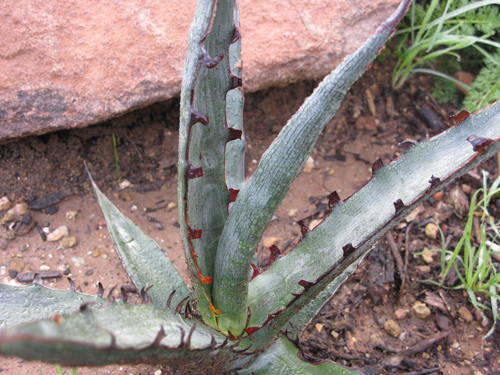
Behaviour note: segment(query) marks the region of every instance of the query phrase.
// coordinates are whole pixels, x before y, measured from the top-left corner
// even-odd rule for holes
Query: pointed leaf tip
[[[305,280],[300,280],[298,283],[299,285],[303,287],[306,292],[309,288],[310,288],[316,283],[312,282],[309,282]]]
[[[201,167],[196,168],[194,167],[189,163],[187,168],[186,171],[186,176],[188,179],[192,179],[202,177],[203,175],[203,168]]]
[[[340,202],[340,198],[337,192],[338,191],[333,191],[328,197],[329,199],[328,204],[328,208],[331,210],[334,206]]]
[[[462,110],[462,111],[455,115],[450,116],[448,120],[455,121],[455,125],[457,125],[461,123],[463,121],[470,116],[470,113],[466,110]]]
[[[259,327],[248,327],[250,328],[245,328],[244,331],[248,334],[246,335],[250,335],[259,329]]]
[[[379,158],[373,163],[372,168],[372,175],[379,169],[383,166],[384,166],[384,163],[381,158]]]
[[[67,278],[70,284],[70,290],[75,291],[76,291],[76,286],[74,282],[71,278],[67,277],[69,278]]]
[[[408,149],[414,145],[415,145],[415,143],[410,141],[405,141],[398,144],[398,146],[402,148],[402,152],[404,152],[408,150]]]
[[[209,122],[209,120],[208,116],[197,111],[192,108],[191,109],[191,117],[190,126],[192,126],[198,123],[200,123],[205,126],[208,126]]]
[[[491,139],[478,136],[474,135],[472,135],[467,138],[467,141],[469,141],[473,147],[473,151],[480,153],[484,152],[489,145],[493,142]]]
[[[257,276],[262,273],[258,270],[258,268],[253,264],[251,264],[251,266],[253,269],[253,273],[250,281],[251,281]]]
[[[243,133],[242,130],[231,127],[229,129],[229,134],[228,141],[232,141],[234,140],[241,139]]]
[[[307,233],[311,231],[310,230],[309,227],[305,224],[303,220],[301,220],[297,222],[300,227],[301,233],[302,238],[304,238]]]
[[[441,183],[441,182],[440,178],[434,177],[434,175],[432,175],[429,181],[430,185],[431,183],[430,189],[432,189],[434,188]]]
[[[189,297],[190,296],[186,297],[182,300],[180,302],[177,306],[175,310],[174,311],[175,314],[177,314],[180,310],[183,304]]]
[[[352,244],[353,243],[349,243],[342,247],[343,253],[343,258],[346,258],[352,254],[355,250],[355,249]]]
[[[402,200],[400,199],[399,199],[393,203],[395,208],[396,213],[395,214],[397,215],[403,211],[405,207],[405,206]]]
[[[173,290],[169,296],[167,301],[165,309],[169,309],[171,305],[172,300],[176,292],[176,290]]]

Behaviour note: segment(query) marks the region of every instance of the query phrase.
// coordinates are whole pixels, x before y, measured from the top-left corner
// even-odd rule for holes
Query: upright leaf
[[[212,316],[218,315],[211,303],[211,286],[218,241],[228,214],[228,204],[235,198],[242,179],[242,156],[241,143],[235,146],[231,145],[226,152],[226,143],[242,138],[241,121],[242,97],[239,88],[241,84],[239,62],[239,32],[235,0],[199,0],[197,6],[194,19],[191,26],[183,76],[181,99],[178,181],[179,206],[181,230],[190,272],[198,302],[198,308],[206,323],[214,324]],[[226,157],[229,162],[228,167],[224,166]]]
[[[238,336],[245,326],[248,311],[247,301],[248,275],[252,259],[263,232],[267,226],[275,211],[284,198],[290,185],[302,169],[320,133],[336,112],[349,88],[370,65],[391,34],[393,29],[406,12],[411,0],[404,0],[396,12],[353,54],[348,57],[333,73],[326,77],[291,119],[262,157],[258,167],[250,179],[242,188],[232,209],[220,240],[217,252],[217,267],[214,280],[214,299],[216,307],[224,313],[219,319],[219,327],[224,331],[229,331]]]
[[[175,306],[186,297],[190,297],[191,293],[177,270],[160,247],[136,225],[119,211],[100,191],[92,179],[91,180],[98,200],[106,221],[107,227],[126,271],[139,291],[147,291],[154,305],[161,309],[165,307],[170,296],[175,291],[170,303]]]

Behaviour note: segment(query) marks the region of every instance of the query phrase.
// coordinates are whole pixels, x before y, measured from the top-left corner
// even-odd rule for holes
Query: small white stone
[[[311,155],[309,157],[303,169],[303,172],[306,173],[311,173],[314,168],[315,164],[314,165],[314,160]]]
[[[46,265],[42,265],[41,267],[40,265],[40,269],[46,271],[46,270],[50,270],[50,267]]]
[[[130,181],[126,180],[124,180],[119,183],[119,186],[122,191],[123,190],[131,186],[131,185]]]
[[[135,205],[133,205],[131,208],[131,212],[134,212],[139,208]]]
[[[78,211],[72,210],[71,211],[67,211],[65,215],[66,217],[67,218],[74,221],[76,220],[77,212]]]
[[[169,202],[167,206],[167,209],[172,209],[177,207],[177,204],[174,202]]]
[[[57,241],[64,237],[65,236],[69,235],[69,231],[67,227],[65,226],[61,226],[55,230],[51,233],[49,233],[47,237],[47,241],[51,241],[52,242]]]

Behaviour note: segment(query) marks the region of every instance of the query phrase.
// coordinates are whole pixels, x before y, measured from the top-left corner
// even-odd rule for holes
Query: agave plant
[[[343,202],[335,191],[329,197],[329,215],[312,231],[299,221],[302,237],[286,256],[273,246],[267,268],[261,270],[255,260],[256,249],[262,234],[295,177],[300,173],[321,131],[331,119],[350,86],[371,64],[407,10],[411,0],[403,0],[398,8],[363,45],[322,82],[291,119],[262,157],[253,175],[246,182],[243,173],[244,139],[241,116],[243,101],[241,89],[240,36],[236,0],[199,0],[190,33],[182,85],[179,147],[178,188],[181,229],[193,290],[189,289],[161,248],[115,208],[94,184],[94,188],[112,237],[127,272],[141,294],[144,304],[135,305],[103,298],[102,287],[95,296],[77,293],[73,281],[67,291],[48,289],[38,281],[28,286],[0,286],[0,353],[71,366],[99,366],[115,363],[152,363],[200,373],[278,374],[356,374],[356,370],[308,357],[299,351],[297,341],[302,331],[374,244],[387,230],[429,196],[500,149],[500,103],[469,116],[465,111],[456,116],[457,125],[430,139],[402,145],[403,153],[393,162],[374,161],[372,179],[361,189]]]

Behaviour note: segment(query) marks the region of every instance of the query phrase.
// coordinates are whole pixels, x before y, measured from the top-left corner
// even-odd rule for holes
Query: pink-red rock
[[[0,3],[0,93],[2,116],[0,122],[0,141],[30,134],[39,134],[58,129],[84,126],[106,120],[131,110],[179,95],[188,32],[195,7],[195,0],[143,0],[119,2],[96,0],[81,1],[35,0],[22,1],[5,0]],[[397,6],[399,0],[322,1],[286,0],[276,2],[241,0],[240,5],[245,90],[251,91],[301,80],[323,77],[361,44]]]

